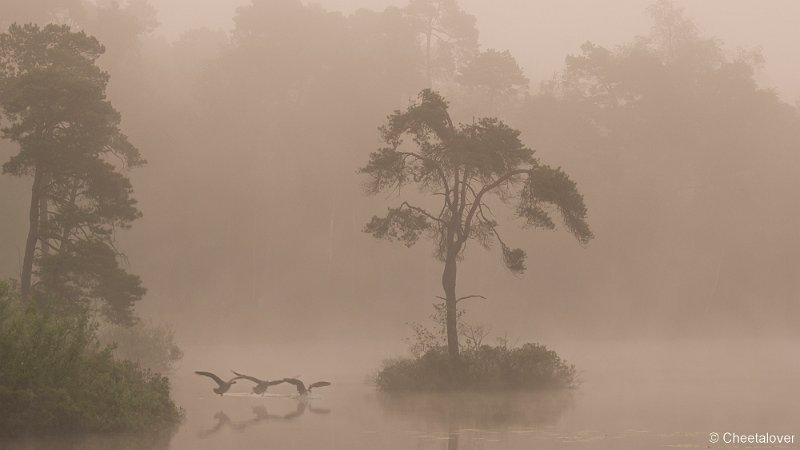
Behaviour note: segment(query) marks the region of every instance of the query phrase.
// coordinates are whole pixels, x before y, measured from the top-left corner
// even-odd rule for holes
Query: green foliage
[[[573,234],[580,243],[586,244],[594,237],[585,220],[588,211],[583,201],[583,197],[578,193],[576,183],[572,180],[559,168],[553,169],[544,164],[533,169],[534,174],[531,178],[531,182],[524,186],[520,195],[520,201],[517,207],[518,215],[525,218],[529,226],[553,229],[555,225],[543,208],[543,204],[554,205],[567,229]]]
[[[371,234],[376,238],[402,242],[407,246],[412,246],[419,238],[422,233],[432,228],[426,217],[422,214],[412,209],[390,208],[386,216],[382,218],[376,216],[366,225],[364,231]]]
[[[115,357],[135,362],[141,367],[151,371],[166,374],[171,373],[175,366],[183,358],[183,352],[175,342],[174,332],[168,326],[155,324],[149,321],[141,320],[131,326],[123,326],[108,324],[101,326],[98,331],[98,340],[102,344],[113,348],[113,353]]]
[[[410,323],[413,333],[409,347],[412,357],[386,360],[373,379],[379,390],[386,391],[432,391],[485,390],[489,391],[521,389],[572,388],[578,384],[575,367],[566,363],[553,351],[540,344],[528,343],[518,347],[509,345],[506,339],[498,339],[500,345],[494,346],[483,344],[490,332],[486,325],[467,323],[463,307],[457,311],[458,332],[460,337],[460,353],[458,359],[451,358],[447,351],[446,318],[446,307],[444,303],[434,304],[434,312],[430,317],[434,325],[432,329],[418,323]]]
[[[427,89],[419,93],[417,102],[403,111],[395,111],[380,129],[386,146],[375,151],[360,172],[369,176],[366,186],[368,194],[397,190],[408,184],[416,185],[422,194],[436,194],[441,201],[440,209],[429,211],[404,202],[397,208],[390,207],[386,216],[373,218],[364,230],[379,239],[400,240],[409,246],[415,243],[423,232],[430,232],[439,248],[437,254],[444,259],[448,253],[461,256],[469,239],[476,239],[487,248],[494,240],[500,243],[506,265],[513,272],[524,272],[524,251],[507,246],[501,238],[487,200],[492,195],[505,204],[516,204],[516,213],[531,226],[549,229],[556,227],[550,215],[553,210],[559,213],[567,229],[582,243],[587,243],[593,236],[586,221],[587,209],[575,183],[559,168],[552,168],[539,162],[532,151],[521,142],[519,131],[494,118],[481,118],[470,124],[453,125],[448,112],[448,102],[437,92]],[[410,138],[417,148],[416,152],[404,145],[404,138]]]
[[[20,303],[15,290],[7,283],[0,282],[0,396],[0,435],[67,432],[149,431],[173,427],[180,422],[182,414],[170,398],[170,384],[167,378],[141,368],[133,362],[116,360],[112,355],[111,349],[100,345],[95,338],[95,329],[86,315],[54,315]]]
[[[386,361],[374,380],[379,390],[386,391],[430,391],[531,389],[572,388],[577,385],[576,371],[573,365],[566,363],[553,351],[540,344],[527,343],[517,347],[483,345],[474,349],[463,350],[457,360],[450,358],[445,347],[441,346],[430,350],[416,358],[402,358]]]

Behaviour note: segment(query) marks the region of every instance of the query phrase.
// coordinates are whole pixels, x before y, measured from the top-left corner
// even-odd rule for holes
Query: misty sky
[[[548,78],[563,66],[564,55],[575,52],[587,39],[607,47],[629,42],[632,36],[646,33],[649,24],[644,12],[651,0],[617,0],[599,3],[591,0],[497,0],[489,2],[484,0],[461,0],[460,6],[477,17],[481,44],[487,48],[510,49],[533,82]],[[676,0],[675,4],[684,8],[704,34],[722,39],[729,50],[762,48],[767,63],[758,77],[763,86],[776,87],[784,99],[792,103],[800,99],[800,85],[796,83],[796,67],[800,67],[800,52],[793,49],[798,43],[797,19],[800,15],[800,2],[793,0],[772,0],[768,2],[737,0],[706,0],[702,1]],[[230,29],[237,6],[249,4],[249,0],[150,0],[158,10],[161,27],[157,32],[174,39],[184,30],[199,27]],[[360,8],[381,9],[388,5],[402,6],[407,2],[400,0],[321,0],[316,2],[326,9],[348,13]]]
[[[408,335],[407,321],[426,320],[440,287],[441,266],[427,242],[412,249],[375,240],[361,229],[394,198],[365,197],[357,170],[381,143],[377,129],[388,112],[405,104],[422,84],[420,58],[403,60],[404,51],[389,54],[382,44],[336,59],[348,40],[327,40],[321,14],[310,14],[299,23],[314,51],[286,45],[273,49],[281,59],[234,46],[217,54],[226,37],[220,33],[196,33],[173,47],[166,44],[184,31],[203,27],[230,31],[237,8],[253,0],[151,0],[162,24],[138,55],[114,22],[91,24],[110,50],[103,61],[111,75],[109,98],[123,116],[123,128],[149,162],[130,176],[145,217],[120,237],[133,273],[140,273],[149,291],[136,312],[172,322],[178,332],[200,340],[207,328],[235,328],[240,336],[394,336]],[[548,106],[547,95],[530,96],[498,112],[548,164],[563,166],[585,195],[596,240],[586,248],[575,245],[568,233],[535,233],[514,227],[512,213],[501,216],[513,241],[533,252],[525,279],[517,279],[502,266],[498,250],[471,252],[463,264],[461,292],[486,294],[493,301],[469,303],[469,316],[510,335],[530,339],[595,335],[725,333],[733,322],[754,334],[796,330],[800,238],[796,204],[799,129],[795,110],[752,87],[750,67],[733,67],[743,83],[726,85],[721,73],[698,84],[712,100],[708,109],[687,80],[665,73],[655,76],[628,60],[640,79],[677,82],[663,97],[663,84],[644,92],[653,98],[636,111],[651,119],[645,122],[596,113],[620,135],[612,138],[583,125],[583,110]],[[476,17],[482,47],[510,50],[534,85],[564,68],[564,58],[588,40],[611,50],[651,31],[647,8],[653,0],[616,0],[609,5],[583,0],[458,0],[462,8]],[[760,5],[750,1],[675,1],[705,36],[716,36],[730,52],[762,46],[766,62],[756,77],[762,86],[776,86],[791,105],[800,99],[795,21],[800,15],[800,2],[779,0]],[[0,266],[6,276],[19,274],[30,179],[0,177],[0,204],[14,213],[0,247],[6,255]],[[409,0],[322,0],[322,8],[347,14],[365,6],[379,11],[391,4],[403,7]],[[478,95],[471,104],[466,93],[451,89],[458,120],[486,113]],[[300,101],[285,93],[295,77],[307,76],[309,95]],[[268,3],[260,16],[250,10],[259,27],[274,27]],[[360,69],[361,58],[379,60],[380,78]],[[401,48],[419,49],[413,34],[397,36]],[[4,161],[14,146],[5,140],[0,147]],[[713,314],[722,317],[708,326],[703,320]],[[376,15],[360,25],[378,23]],[[263,107],[274,96],[277,106]],[[321,70],[336,61],[334,71]]]

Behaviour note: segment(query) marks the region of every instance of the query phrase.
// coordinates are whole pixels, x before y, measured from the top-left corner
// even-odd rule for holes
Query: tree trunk
[[[39,198],[39,216],[38,220],[39,224],[39,231],[38,236],[41,243],[41,250],[43,255],[49,254],[50,249],[48,236],[49,232],[48,201],[47,191],[46,187],[50,184],[50,175],[44,172],[41,176]]]
[[[458,358],[459,354],[459,349],[457,325],[456,284],[456,274],[457,270],[456,251],[448,250],[442,277],[442,283],[445,294],[446,302],[446,332],[447,336],[448,352],[451,358]]]
[[[34,176],[29,214],[29,231],[26,243],[21,276],[21,299],[27,302],[30,298],[31,281],[33,266],[33,261],[35,254],[35,250],[39,237],[39,224],[40,202],[43,177],[40,168],[36,168]]]

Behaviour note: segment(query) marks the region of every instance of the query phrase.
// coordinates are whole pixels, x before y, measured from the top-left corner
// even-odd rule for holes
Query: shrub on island
[[[375,377],[375,384],[380,391],[427,391],[431,392],[461,390],[563,389],[576,387],[578,383],[575,367],[562,360],[555,351],[547,349],[543,344],[527,343],[518,347],[481,345],[461,352],[459,358],[455,360],[449,357],[446,347],[440,346],[430,348],[425,352],[413,358],[399,358],[385,361],[383,366]]]

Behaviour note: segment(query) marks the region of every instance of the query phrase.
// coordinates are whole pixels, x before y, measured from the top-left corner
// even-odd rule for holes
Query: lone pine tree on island
[[[559,214],[565,227],[582,245],[594,238],[587,222],[587,209],[575,183],[559,168],[555,169],[541,163],[519,139],[520,131],[511,128],[496,118],[482,118],[471,124],[454,124],[449,115],[447,101],[435,91],[426,88],[418,96],[418,100],[404,111],[396,110],[380,129],[385,146],[371,153],[368,164],[358,171],[369,176],[366,189],[369,194],[396,191],[406,185],[415,185],[421,194],[430,196],[428,204],[436,201],[437,209],[427,209],[404,200],[397,206],[389,207],[386,216],[374,216],[363,230],[379,239],[396,240],[412,247],[423,234],[435,241],[435,254],[444,264],[442,279],[445,300],[448,353],[454,358],[458,358],[457,305],[460,300],[456,294],[457,264],[469,241],[476,241],[488,250],[496,241],[500,245],[505,266],[514,273],[525,272],[526,251],[508,245],[497,230],[497,222],[487,203],[490,197],[513,207],[516,215],[524,219],[528,227],[554,229],[553,212]],[[408,136],[414,144],[403,144]]]

